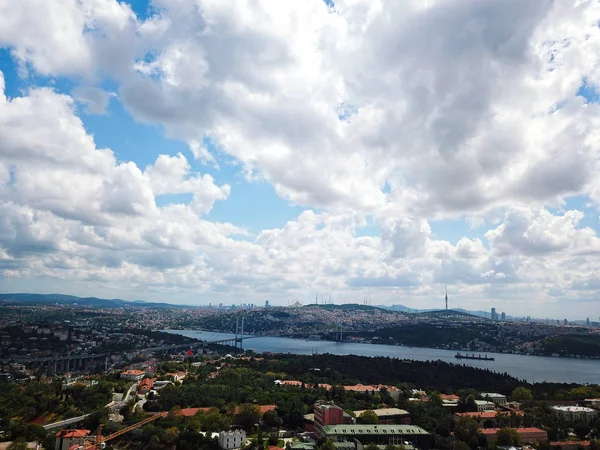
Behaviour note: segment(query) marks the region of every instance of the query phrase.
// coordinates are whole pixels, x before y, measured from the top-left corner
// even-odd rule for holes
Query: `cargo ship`
[[[474,354],[474,353],[470,355],[466,353],[464,354],[459,353],[461,352],[457,352],[455,356],[455,358],[460,359],[481,360],[488,361],[493,361],[496,359],[493,357],[489,357],[486,355],[482,356],[481,354],[477,355]]]

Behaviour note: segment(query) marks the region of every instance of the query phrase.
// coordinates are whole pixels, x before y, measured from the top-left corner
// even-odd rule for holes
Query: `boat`
[[[461,352],[457,352],[455,356],[455,358],[460,359],[479,360],[490,361],[494,361],[495,359],[494,357],[490,357],[487,355],[482,356],[481,354],[477,355],[474,354],[476,353],[470,354],[467,353],[463,354],[459,353]]]

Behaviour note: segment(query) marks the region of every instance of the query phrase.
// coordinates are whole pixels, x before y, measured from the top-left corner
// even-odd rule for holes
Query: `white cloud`
[[[51,77],[74,75],[82,85],[71,94],[92,113],[104,113],[111,94],[94,87],[107,78],[117,86],[118,97],[136,120],[160,125],[168,136],[186,142],[195,160],[215,167],[224,155],[238,164],[248,180],[269,181],[280,196],[309,209],[280,229],[262,230],[254,241],[240,225],[212,223],[206,218],[216,201],[228,201],[230,185],[217,185],[211,175],[194,172],[185,155],[156,155],[156,162],[142,169],[134,162],[117,162],[111,149],[99,149],[75,113],[73,97],[39,87],[11,100],[0,95],[0,197],[5,215],[0,227],[0,251],[5,275],[62,277],[126,283],[219,292],[232,296],[250,290],[296,296],[318,288],[352,295],[366,289],[387,302],[400,288],[416,303],[431,297],[441,284],[457,285],[465,299],[515,299],[521,293],[543,301],[559,290],[568,301],[576,299],[580,291],[597,289],[595,256],[600,247],[595,231],[580,226],[584,213],[571,209],[555,215],[545,207],[564,207],[566,197],[581,195],[600,205],[599,107],[576,95],[584,80],[590,90],[600,86],[598,2],[434,1],[337,0],[333,11],[320,0],[306,2],[205,0],[199,2],[154,0],[154,15],[142,21],[126,3],[114,0],[0,1],[0,45],[8,47],[23,69]],[[430,220],[467,217],[485,237],[464,236],[455,243],[432,239]],[[381,237],[358,237],[357,227],[367,216],[381,228]],[[191,194],[190,203],[158,206],[155,198]]]
[[[73,95],[78,101],[84,105],[86,112],[93,114],[106,114],[111,97],[115,94],[102,90],[103,89],[87,86],[79,86],[73,90]]]

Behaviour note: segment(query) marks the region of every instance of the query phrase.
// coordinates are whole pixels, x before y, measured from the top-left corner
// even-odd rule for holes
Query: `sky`
[[[296,1],[264,0],[0,0],[0,292],[54,293],[192,304],[215,304],[312,302],[315,297],[336,303],[403,304],[412,308],[441,308],[447,285],[450,307],[504,311],[509,315],[596,320],[600,317],[600,5],[597,1],[457,0],[310,0]]]

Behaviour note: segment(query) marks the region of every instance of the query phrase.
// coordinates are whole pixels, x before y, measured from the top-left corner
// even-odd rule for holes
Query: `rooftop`
[[[409,412],[405,410],[397,408],[381,408],[377,409],[372,410],[378,417],[385,416],[405,415],[409,415]],[[369,410],[357,410],[359,411],[354,411],[354,412],[357,417],[361,415],[363,413]]]
[[[543,430],[538,428],[530,427],[523,427],[519,428],[512,428],[514,429],[519,433],[547,433]],[[486,428],[484,429],[479,429],[479,430],[482,434],[487,436],[492,435],[496,435],[499,429],[501,428]]]
[[[480,394],[482,397],[497,398],[505,398],[505,395],[504,395],[497,393],[482,393]]]
[[[84,437],[90,434],[90,430],[82,429],[63,429],[65,430],[61,430],[56,433],[56,437],[65,438],[73,438]]]
[[[597,412],[594,409],[586,407],[572,406],[552,406],[552,410],[553,409],[557,411],[568,412],[580,412],[593,413]]]
[[[429,435],[429,433],[420,427],[412,425],[353,425],[329,425],[323,427],[323,432],[328,435],[395,435]]]

